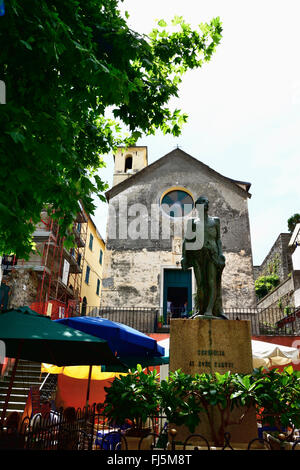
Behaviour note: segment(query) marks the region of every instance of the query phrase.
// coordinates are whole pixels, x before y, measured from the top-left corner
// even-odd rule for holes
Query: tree
[[[6,5],[6,13],[0,20],[1,61],[0,74],[6,85],[6,105],[2,105],[0,111],[0,146],[1,168],[0,211],[0,254],[13,252],[19,257],[28,257],[32,247],[31,235],[35,224],[39,221],[41,209],[46,205],[54,211],[53,216],[60,220],[61,234],[67,235],[78,210],[78,200],[82,202],[88,213],[94,213],[93,192],[103,199],[102,191],[107,187],[95,172],[104,165],[101,155],[106,154],[118,146],[134,144],[142,133],[154,134],[156,129],[178,136],[182,125],[188,117],[178,109],[170,110],[167,103],[172,96],[178,96],[178,87],[183,73],[190,69],[201,67],[204,62],[209,61],[221,37],[222,28],[218,17],[207,24],[201,24],[199,31],[195,31],[179,17],[173,20],[174,32],[168,33],[164,20],[160,22],[148,38],[131,30],[118,9],[118,0],[25,0],[10,0]],[[129,135],[123,135],[118,120],[129,128]],[[116,120],[109,119],[106,112],[111,109]]]
[[[293,232],[297,224],[300,223],[300,214],[296,213],[288,219],[288,228],[289,232]]]

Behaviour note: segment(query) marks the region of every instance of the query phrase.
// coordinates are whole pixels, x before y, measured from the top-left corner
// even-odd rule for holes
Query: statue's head
[[[208,211],[209,203],[208,198],[205,196],[201,196],[195,201],[195,205],[197,209],[197,205],[204,205],[204,210],[207,211]]]

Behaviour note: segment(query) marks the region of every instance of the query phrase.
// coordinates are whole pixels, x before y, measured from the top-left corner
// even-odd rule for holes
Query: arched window
[[[87,264],[86,268],[85,283],[88,284],[89,284],[90,272],[90,268]]]
[[[90,234],[89,244],[89,248],[92,252],[93,248],[93,238],[94,238],[92,234]]]
[[[98,278],[97,281],[96,295],[100,295],[100,281]]]
[[[83,297],[82,305],[82,309],[81,313],[83,317],[84,316],[86,315],[87,303],[87,298],[85,297]]]
[[[125,173],[129,171],[130,170],[132,170],[133,160],[132,155],[127,155],[125,159]]]

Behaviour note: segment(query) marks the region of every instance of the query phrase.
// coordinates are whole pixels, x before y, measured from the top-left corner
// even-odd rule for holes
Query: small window
[[[100,265],[102,265],[103,259],[103,252],[100,248],[100,252],[99,261]]]
[[[94,238],[92,234],[90,234],[89,245],[90,250],[94,249],[93,248],[93,238]]]
[[[97,279],[97,285],[96,294],[99,295],[100,293],[100,281],[101,280]]]
[[[81,223],[78,223],[77,226],[77,232],[80,233],[81,231]]]
[[[125,160],[125,173],[132,169],[133,160],[131,155],[128,155]]]
[[[78,252],[77,259],[77,263],[80,268],[81,263],[81,259],[82,255],[79,253]]]
[[[88,284],[89,282],[90,272],[90,268],[88,265],[86,268],[85,283]]]

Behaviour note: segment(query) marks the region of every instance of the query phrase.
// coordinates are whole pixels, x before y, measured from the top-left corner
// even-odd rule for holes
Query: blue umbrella
[[[156,340],[135,329],[123,324],[99,317],[78,317],[55,320],[65,325],[105,340],[113,353],[122,360],[122,358],[129,357],[133,358],[136,357],[143,358],[160,357],[164,356],[164,348],[159,345]]]
[[[0,0],[0,16],[4,16],[5,14],[5,9],[4,0]]]

